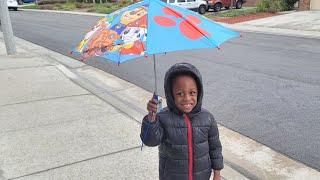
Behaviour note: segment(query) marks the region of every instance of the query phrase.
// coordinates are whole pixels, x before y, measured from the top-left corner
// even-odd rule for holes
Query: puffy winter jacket
[[[216,121],[211,113],[201,107],[202,103],[203,91],[202,79],[200,73],[193,65],[185,63],[180,63],[171,67],[167,72],[165,78],[165,85],[164,85],[167,102],[167,107],[161,112],[156,114],[156,122],[150,122],[147,115],[143,120],[140,137],[147,146],[155,146],[159,145],[159,180],[209,180],[212,170],[221,170],[223,167],[222,147],[219,138],[219,134]],[[193,110],[187,114],[183,114],[175,105],[172,93],[172,81],[175,76],[181,73],[188,73],[194,77],[196,81],[198,89],[198,99],[197,104]]]

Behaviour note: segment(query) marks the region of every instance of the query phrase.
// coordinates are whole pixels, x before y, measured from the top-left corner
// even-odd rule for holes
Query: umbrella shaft
[[[155,89],[154,93],[157,95],[158,95],[157,80],[156,64],[155,56],[154,54],[153,56],[154,70],[154,77],[155,85]]]

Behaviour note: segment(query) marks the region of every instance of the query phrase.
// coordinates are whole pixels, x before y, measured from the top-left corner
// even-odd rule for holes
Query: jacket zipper
[[[186,114],[184,117],[184,121],[185,120],[187,126],[187,130],[188,146],[188,180],[192,180],[193,178],[193,150],[192,133],[192,126],[189,118]]]

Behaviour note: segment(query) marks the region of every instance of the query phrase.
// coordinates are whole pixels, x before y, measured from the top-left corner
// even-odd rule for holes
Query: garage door
[[[310,7],[311,10],[320,10],[320,0],[311,0]]]

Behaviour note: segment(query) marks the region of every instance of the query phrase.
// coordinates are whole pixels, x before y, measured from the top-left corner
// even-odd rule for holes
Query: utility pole
[[[17,53],[15,44],[14,39],[11,22],[7,5],[7,0],[0,0],[0,17],[2,30],[6,47],[7,55],[14,55]]]

